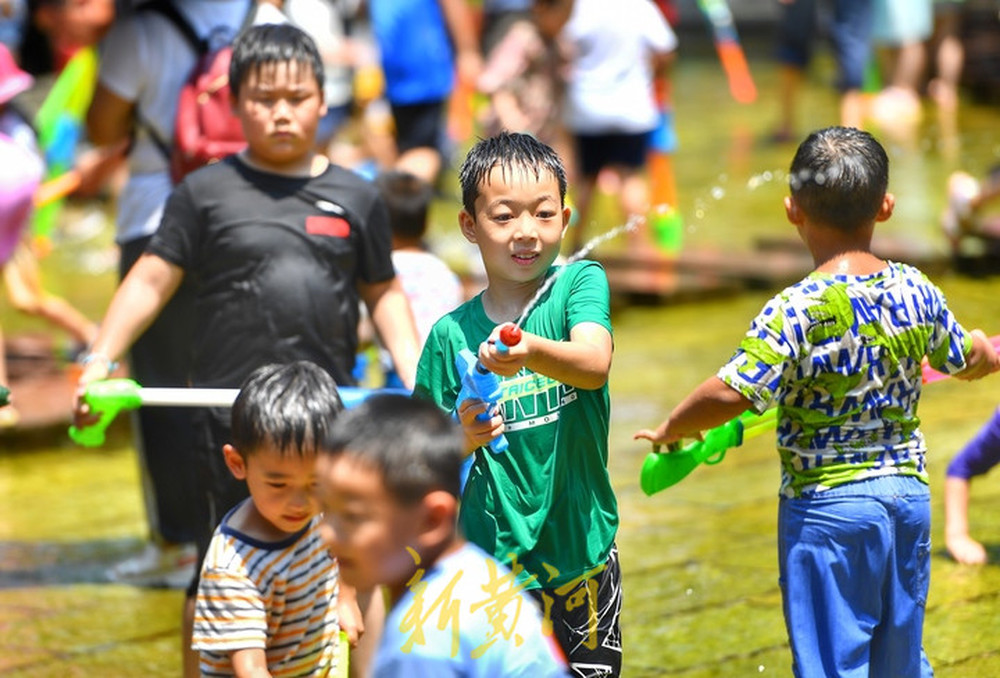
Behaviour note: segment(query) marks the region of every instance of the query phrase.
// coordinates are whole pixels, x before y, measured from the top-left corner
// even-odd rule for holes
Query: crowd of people
[[[233,408],[139,408],[135,421],[151,540],[146,552],[112,569],[118,581],[159,570],[184,589],[184,675],[325,675],[347,660],[356,675],[620,675],[622,579],[617,550],[618,506],[607,467],[613,337],[608,279],[594,260],[558,264],[565,242],[577,249],[598,187],[618,195],[623,216],[643,217],[651,210],[646,163],[650,136],[663,120],[654,85],[667,81],[678,44],[668,5],[644,0],[481,0],[415,0],[179,0],[138,4],[105,0],[2,0],[4,47],[0,46],[0,149],[4,154],[0,262],[23,268],[31,207],[44,165],[29,117],[11,105],[32,81],[17,60],[27,27],[47,36],[57,68],[78,49],[97,48],[100,56],[75,169],[80,185],[100,184],[117,172],[122,179],[115,198],[120,283],[98,325],[43,292],[52,318],[84,345],[74,418],[81,428],[96,421],[81,394],[127,359],[130,374],[144,385],[241,389]],[[929,29],[896,23],[899,2],[836,0],[834,29],[844,124],[813,132],[795,150],[784,209],[814,258],[815,271],[765,305],[732,358],[679,405],[661,425],[635,435],[668,446],[750,411],[779,408],[779,564],[785,615],[796,675],[838,675],[838,667],[862,662],[873,675],[930,676],[921,641],[929,568],[929,492],[923,438],[916,424],[921,362],[962,379],[978,379],[1000,369],[998,354],[980,330],[965,330],[938,289],[915,268],[882,260],[869,250],[874,226],[894,213],[885,149],[864,127],[860,93],[874,38],[900,46],[886,100],[914,82],[906,46],[925,43]],[[180,177],[170,171],[180,95],[191,73],[225,50],[232,111],[244,135],[242,149]],[[460,154],[458,230],[481,256],[484,284],[470,294],[424,243],[431,201],[447,166]],[[950,468],[946,494],[948,549],[959,562],[984,562],[985,552],[967,530],[968,480],[996,464],[994,420]],[[794,91],[810,56],[817,1],[783,0],[779,140],[798,138]],[[943,226],[954,241],[976,232],[975,215],[997,192],[993,179],[953,178]],[[337,388],[358,385],[357,355],[366,340],[381,346],[383,382],[413,395],[377,395],[345,411]],[[467,354],[502,380],[501,396],[464,398],[457,360]],[[943,110],[958,105],[956,70],[942,65],[926,91]],[[630,246],[656,250],[654,236],[640,228]],[[502,433],[510,447],[499,453],[489,444]],[[884,579],[892,586],[876,593],[866,587]],[[582,217],[571,227],[571,195]],[[469,126],[484,133],[470,145]]]

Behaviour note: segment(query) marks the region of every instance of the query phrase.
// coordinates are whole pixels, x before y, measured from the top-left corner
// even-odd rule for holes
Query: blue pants
[[[829,36],[833,44],[839,73],[838,88],[842,91],[860,89],[863,83],[865,69],[870,53],[870,43],[873,18],[873,0],[834,0],[832,21],[829,27]],[[778,41],[778,61],[803,69],[811,58],[817,27],[817,0],[797,0],[783,6],[783,11],[779,26]]]
[[[913,477],[889,476],[851,483],[825,491],[812,499],[781,499],[779,507],[779,569],[785,619],[792,651],[794,675],[802,678],[836,676],[840,678],[868,678],[872,676],[915,678],[934,675],[922,647],[922,633],[930,570],[930,510],[928,486]]]

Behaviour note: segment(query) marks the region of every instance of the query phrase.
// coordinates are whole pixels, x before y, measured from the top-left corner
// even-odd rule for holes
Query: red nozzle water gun
[[[456,401],[455,418],[458,419],[458,406],[466,400],[471,399],[483,401],[489,405],[488,409],[476,417],[480,420],[489,420],[498,409],[502,390],[498,377],[483,366],[468,349],[462,349],[456,357],[456,367],[461,376],[461,387]],[[521,329],[517,325],[511,324],[502,328],[500,332],[500,340],[496,347],[502,352],[506,352],[508,348],[520,342],[522,335]],[[505,453],[508,448],[508,440],[501,434],[490,440],[489,449],[495,454]],[[469,455],[466,459],[461,472],[461,487],[464,489],[468,475],[473,463],[474,455]]]

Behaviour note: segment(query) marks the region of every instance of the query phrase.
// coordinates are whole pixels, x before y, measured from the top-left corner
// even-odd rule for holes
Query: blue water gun
[[[454,416],[458,420],[458,406],[467,399],[481,400],[490,406],[482,413],[476,418],[483,421],[489,420],[498,409],[502,391],[499,378],[483,366],[469,349],[462,349],[456,357],[456,368],[461,376],[461,388],[458,395]],[[505,352],[509,347],[517,344],[521,338],[521,329],[516,325],[508,325],[500,331],[500,341],[497,345],[498,350]],[[491,440],[488,447],[493,454],[504,453],[508,448],[508,440],[501,434]],[[463,490],[474,460],[474,455],[468,455],[463,464],[461,475],[461,486]]]

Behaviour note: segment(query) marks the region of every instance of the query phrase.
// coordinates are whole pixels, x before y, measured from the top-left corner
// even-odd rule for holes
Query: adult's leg
[[[836,0],[831,30],[839,73],[838,89],[841,93],[841,125],[861,128],[864,117],[863,101],[861,93],[864,79],[864,74],[871,52],[871,33],[873,17],[872,0]]]
[[[778,28],[776,56],[779,63],[778,104],[779,123],[772,137],[778,141],[790,141],[796,136],[797,110],[797,100],[804,71],[810,60],[815,33],[817,16],[816,0],[795,0],[794,2],[782,4],[782,12]]]
[[[133,411],[133,427],[136,447],[139,452],[148,523],[154,540],[175,544],[195,541],[196,526],[207,519],[207,506],[197,491],[197,467],[191,408],[147,407]],[[194,329],[193,314],[194,287],[192,282],[184,282],[156,319],[133,345],[129,357],[131,375],[140,385],[148,387],[178,387],[187,386]],[[123,244],[121,251],[120,273],[122,278],[143,252],[150,238],[143,238]]]

